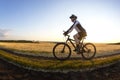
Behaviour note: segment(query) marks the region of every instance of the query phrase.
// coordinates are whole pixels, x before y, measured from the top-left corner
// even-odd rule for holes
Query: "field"
[[[119,61],[120,57],[120,55],[113,56],[105,58],[96,58],[92,60],[88,61],[90,60],[83,60],[79,59],[75,60],[69,60],[61,62],[62,61],[56,60],[50,59],[52,60],[46,59],[35,58],[29,57],[21,56],[13,54],[9,54],[9,52],[7,52],[0,50],[0,57],[17,64],[20,65],[25,66],[23,67],[33,68],[39,70],[39,69],[42,70],[40,69],[49,70],[53,70],[54,72],[54,68],[56,70],[60,69],[59,70],[76,69],[80,69],[88,67],[95,67],[100,65],[104,66],[103,65],[111,63],[118,61]],[[2,48],[6,48],[12,50],[12,51],[21,52],[21,54],[27,54],[41,56],[41,55],[44,56],[53,57],[52,52],[52,50],[54,46],[57,43],[48,42],[32,43],[17,43],[11,42],[13,43],[7,42],[0,42],[0,47]],[[95,45],[97,49],[96,57],[97,56],[103,55],[101,56],[108,55],[118,53],[120,52],[120,45],[116,45],[100,44],[95,44]],[[74,56],[74,53],[73,51],[72,53],[74,57],[79,57],[78,54],[75,54],[77,56]]]
[[[49,42],[45,42],[33,43],[16,43],[4,42],[0,42],[0,47],[1,47],[13,50],[14,51],[18,51],[26,53],[30,54],[28,53],[32,54],[30,53],[34,54],[39,55],[37,54],[42,55],[43,54],[48,55],[52,55],[52,50],[54,46],[56,43]],[[105,55],[109,54],[107,55],[120,52],[120,45],[115,45],[101,44],[96,43],[95,45],[97,49],[97,55],[102,55],[107,54]],[[74,55],[74,52],[73,53]]]

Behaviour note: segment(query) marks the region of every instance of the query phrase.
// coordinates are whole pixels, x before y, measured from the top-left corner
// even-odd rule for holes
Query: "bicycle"
[[[76,48],[74,43],[72,42],[76,41],[72,39],[71,40],[70,35],[66,35],[67,37],[66,41],[64,42],[57,43],[53,48],[53,55],[56,59],[61,60],[66,60],[70,58],[71,54],[71,52],[72,52],[70,47],[68,43],[69,41],[71,43],[75,50]],[[85,43],[84,45],[84,41],[85,37],[83,38],[82,39],[79,43],[80,43],[79,49],[79,53],[81,54],[84,59],[89,60],[93,58],[95,56],[96,52],[96,48],[94,44],[92,43]]]

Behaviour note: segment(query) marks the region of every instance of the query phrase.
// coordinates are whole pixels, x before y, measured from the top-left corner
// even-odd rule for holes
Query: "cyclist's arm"
[[[67,34],[68,34],[74,29],[72,25],[66,32],[64,32],[65,37]]]
[[[77,24],[79,24],[78,20],[77,22],[76,22],[68,29],[68,33],[72,32],[74,28],[75,28]]]
[[[71,33],[73,31],[74,27],[75,26],[71,26],[67,31],[67,33]]]

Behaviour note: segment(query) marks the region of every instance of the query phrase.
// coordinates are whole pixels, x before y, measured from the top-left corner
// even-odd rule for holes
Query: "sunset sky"
[[[88,35],[86,39],[86,41],[95,42],[120,42],[120,0],[0,0],[0,39],[4,40],[30,40],[49,41],[64,41],[63,30],[67,30],[72,24],[72,23],[68,17],[72,15],[70,14],[74,14],[78,16],[78,19],[83,27],[86,29]],[[75,30],[71,33],[71,36],[75,34],[76,33]]]

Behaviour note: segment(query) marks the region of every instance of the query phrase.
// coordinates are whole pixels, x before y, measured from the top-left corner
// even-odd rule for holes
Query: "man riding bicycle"
[[[74,28],[77,32],[78,33],[73,36],[75,40],[76,45],[76,49],[73,51],[77,51],[79,53],[80,52],[79,49],[79,41],[81,41],[83,37],[87,36],[86,30],[82,27],[79,21],[77,21],[77,16],[73,15],[71,15],[70,18],[73,23],[73,25],[65,32],[64,33],[65,37],[68,33],[72,32],[72,31]]]

